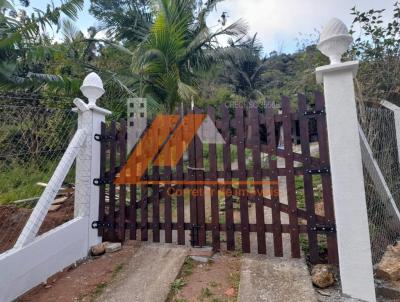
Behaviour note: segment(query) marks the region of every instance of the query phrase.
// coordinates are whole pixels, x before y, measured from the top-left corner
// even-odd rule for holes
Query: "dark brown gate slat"
[[[235,121],[236,133],[238,140],[237,151],[237,155],[239,175],[239,192],[247,192],[247,184],[246,186],[247,178],[246,165],[245,142],[246,138],[244,128],[244,109],[240,107],[235,109]],[[249,218],[248,207],[247,193],[245,194],[240,194],[239,201],[240,199],[240,211],[241,225],[242,247],[243,252],[248,253],[250,252]]]
[[[185,230],[184,225],[185,221],[185,198],[183,188],[184,190],[184,186],[180,183],[181,184],[176,185],[177,190],[180,190],[180,192],[177,196],[177,225],[178,231],[177,229],[178,237],[178,244],[183,245],[185,244]],[[177,164],[176,171],[176,178],[179,182],[183,181],[183,157],[181,158]]]
[[[147,241],[148,239],[148,225],[147,227],[148,221],[148,190],[147,185],[141,185],[141,203],[140,201],[141,207],[141,215],[140,213],[141,218],[140,223],[141,221],[141,240],[143,241]],[[148,179],[146,178],[148,177],[144,176],[144,180]]]
[[[136,220],[137,214],[137,198],[136,194],[137,186],[135,185],[130,185],[130,207],[129,218],[130,224],[129,222],[130,234],[130,239],[132,240],[136,240],[136,234],[137,226],[136,228],[137,218]]]
[[[115,121],[111,121],[110,132],[111,139],[110,146],[110,171],[109,176],[111,181],[109,187],[109,207],[108,222],[113,226],[115,226],[115,208],[116,190],[115,185],[113,181],[115,178],[116,156],[116,126]],[[110,240],[116,240],[115,228],[109,229],[110,235]]]
[[[184,156],[182,153],[182,158],[178,162],[176,168],[176,174],[175,178],[179,183],[174,187],[179,191],[177,195],[177,226],[178,244],[183,245],[185,244],[185,230],[184,225],[185,221],[185,200],[182,181],[184,180],[183,168],[184,160]],[[179,132],[180,135],[176,137],[174,144],[176,148],[175,154],[181,154],[183,149],[183,132]]]
[[[282,100],[283,123],[282,123],[284,134],[284,148],[286,156],[285,159],[285,168],[287,171],[286,182],[289,211],[290,236],[291,242],[291,254],[293,258],[300,258],[299,231],[297,213],[297,205],[295,189],[294,163],[292,143],[292,124],[290,114],[291,114],[290,101],[288,97],[283,97]]]
[[[215,182],[215,185],[210,184],[211,196],[211,212],[212,234],[212,243],[214,251],[220,251],[220,241],[219,218],[219,203],[218,196],[217,173],[217,161],[216,144],[209,144],[209,167],[210,171],[209,176],[211,181]],[[215,109],[211,105],[208,109],[208,115],[215,124]]]
[[[171,196],[169,192],[170,184],[166,183],[164,186],[164,195],[163,193],[164,201],[164,207],[165,227],[164,231],[165,233],[165,242],[168,243],[172,243],[172,211]],[[171,169],[170,165],[164,165],[164,175],[163,180],[164,178],[167,182],[171,180]],[[172,156],[170,148],[166,148],[166,155],[165,162],[171,161],[170,160],[171,156]],[[169,134],[173,129],[169,128],[167,130]]]
[[[324,208],[325,216],[327,224],[334,224],[335,220],[333,202],[331,182],[331,176],[328,174],[321,174],[322,182],[323,194]],[[329,165],[329,154],[327,136],[327,132],[326,119],[325,115],[320,115],[316,117],[317,123],[318,139],[321,165]],[[335,233],[327,233],[328,257],[328,262],[334,264],[338,263],[337,239]],[[322,94],[317,91],[315,95],[316,100],[315,107],[316,110],[320,110],[325,109],[324,98]]]
[[[194,240],[199,238],[193,236],[196,232],[195,228],[196,228],[198,223],[197,210],[197,200],[195,195],[194,197],[193,191],[196,190],[196,185],[194,184],[196,180],[196,151],[195,138],[189,144],[188,150],[189,154],[188,173],[188,180],[192,184],[188,185],[190,202],[190,226],[192,230],[191,233],[191,241],[192,245],[198,245],[198,242]],[[185,125],[184,134],[186,131],[190,131],[190,129],[194,129],[194,120],[192,121],[188,121],[188,125]]]
[[[203,144],[197,135],[194,137],[196,152],[195,150],[196,156],[196,164],[195,168],[196,176],[196,181],[198,184],[196,187],[197,195],[196,199],[197,209],[197,222],[199,229],[198,236],[199,234],[199,245],[203,247],[206,243],[205,217],[205,208],[204,185],[204,176],[203,153]],[[200,110],[195,109],[195,114],[200,114]]]
[[[257,183],[254,185],[255,191],[256,213],[257,237],[257,241],[258,253],[262,254],[266,254],[265,220],[264,213],[264,203],[262,198],[263,194],[263,186],[261,182],[263,178],[262,175],[261,162],[260,143],[260,139],[259,122],[260,124],[258,109],[256,106],[252,106],[250,111],[251,131],[250,139],[252,144],[253,175],[254,181]]]
[[[143,241],[147,241],[148,239],[148,203],[149,199],[148,194],[148,188],[147,184],[141,184],[140,187],[140,220],[141,236],[141,240]],[[142,153],[141,152],[143,158],[147,153],[147,149],[151,146],[143,146]],[[146,182],[149,178],[148,175],[148,171],[146,171],[146,173],[142,176],[142,180]],[[141,163],[145,162],[142,158]]]
[[[119,224],[118,235],[121,242],[125,242],[125,227],[126,205],[126,185],[120,185],[119,188]],[[126,136],[126,121],[121,119],[120,124],[120,130],[118,134],[118,139],[120,158],[120,167],[124,166],[126,162],[126,149],[127,145]]]
[[[275,128],[274,113],[272,108],[266,108],[266,127],[268,135],[267,136],[268,166],[270,170],[270,186],[272,207],[271,208],[272,216],[273,232],[274,250],[274,254],[277,258],[283,256],[282,228],[281,223],[281,212],[279,196],[278,174],[277,163],[276,151],[277,147],[276,141],[276,133]]]
[[[307,215],[308,241],[310,257],[310,261],[314,264],[319,260],[318,249],[317,233],[310,229],[316,226],[315,208],[314,201],[313,183],[313,179],[312,174],[304,173],[303,179],[304,185],[304,192]],[[302,155],[304,159],[303,166],[304,170],[311,169],[310,155],[309,132],[309,118],[305,115],[301,113],[307,112],[307,108],[306,97],[303,95],[298,95],[299,121],[300,135],[301,149]]]
[[[152,195],[151,199],[152,205],[152,220],[153,238],[153,242],[160,242],[160,200],[159,185],[160,184],[156,183],[152,185]],[[155,165],[153,165],[152,170],[152,180],[157,181],[160,179],[159,176],[159,166]],[[158,151],[160,147],[159,136],[159,129],[155,129],[157,130],[154,133],[154,142],[158,147]]]
[[[225,177],[225,182],[228,183],[232,180],[231,161],[231,150],[230,145],[231,141],[230,126],[230,120],[228,108],[224,103],[220,106],[222,114],[222,135],[226,143],[223,146],[223,166]],[[226,230],[227,250],[234,250],[235,248],[234,228],[233,207],[233,199],[231,194],[227,194],[228,190],[232,191],[232,187],[230,184],[224,186],[225,198]]]
[[[100,179],[105,179],[106,157],[107,144],[107,140],[101,140],[100,143],[100,175]],[[99,190],[99,221],[104,221],[105,217],[105,204],[106,184],[101,183]],[[106,125],[103,121],[101,124],[101,137],[105,137],[106,135]],[[103,236],[104,232],[102,227],[98,229],[98,234],[99,236]]]

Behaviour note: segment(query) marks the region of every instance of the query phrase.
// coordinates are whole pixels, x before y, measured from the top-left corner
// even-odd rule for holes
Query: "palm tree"
[[[5,88],[10,88],[35,87],[40,86],[43,81],[64,81],[61,77],[43,74],[43,68],[42,59],[51,54],[51,39],[47,38],[46,29],[49,27],[59,26],[61,17],[64,16],[71,19],[76,19],[78,11],[83,8],[83,0],[66,0],[58,7],[53,7],[49,5],[45,11],[36,10],[31,16],[27,15],[25,10],[20,10],[18,14],[15,7],[11,3],[6,0],[0,0],[0,87]],[[30,3],[26,1],[26,7]]]
[[[267,70],[267,61],[265,57],[261,57],[262,53],[262,45],[258,42],[256,33],[252,38],[248,38],[243,41],[231,42],[231,47],[225,50],[225,68],[223,76],[226,82],[231,85],[235,91],[235,93],[244,97],[249,101],[252,101],[263,95],[261,89],[264,84],[261,76]]]
[[[208,1],[205,5],[198,5],[196,0],[159,0],[152,6],[154,19],[149,27],[134,25],[140,39],[135,40],[136,44],[132,51],[120,44],[113,44],[109,41],[104,41],[115,46],[132,56],[132,66],[133,76],[136,81],[135,89],[138,96],[150,98],[163,105],[168,112],[173,111],[177,103],[193,101],[197,96],[196,72],[200,70],[207,70],[218,56],[216,54],[220,50],[217,38],[222,35],[227,35],[233,37],[243,37],[247,31],[246,25],[240,20],[228,26],[213,31],[206,25],[206,18],[221,0]],[[138,21],[144,19],[137,17]]]

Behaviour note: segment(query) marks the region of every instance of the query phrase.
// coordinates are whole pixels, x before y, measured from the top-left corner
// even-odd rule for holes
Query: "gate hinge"
[[[312,227],[310,227],[311,232],[312,231],[327,233],[336,233],[336,225],[316,225]]]
[[[108,184],[110,184],[113,182],[109,179],[105,178],[96,178],[94,179],[93,180],[93,184],[97,186]]]
[[[308,174],[329,174],[330,172],[330,168],[328,167],[323,167],[325,168],[315,169],[307,169],[304,171]]]
[[[325,115],[326,113],[325,109],[321,109],[323,110],[318,110],[304,111],[303,114],[304,116],[317,115]]]
[[[103,141],[108,141],[113,140],[113,136],[109,135],[95,134],[94,137],[95,140],[100,142]]]
[[[101,221],[93,221],[91,225],[92,228],[95,229],[115,229],[115,224]]]

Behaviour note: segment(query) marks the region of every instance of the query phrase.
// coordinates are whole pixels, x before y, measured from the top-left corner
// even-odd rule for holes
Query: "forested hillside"
[[[91,71],[99,73],[105,82],[106,94],[102,101],[110,108],[117,109],[130,96],[147,97],[153,111],[173,111],[177,104],[193,102],[199,106],[232,101],[248,102],[253,101],[278,100],[280,95],[309,94],[319,88],[315,81],[314,69],[329,62],[316,48],[315,42],[301,41],[298,51],[288,54],[275,52],[265,53],[256,33],[249,32],[246,20],[232,20],[223,16],[219,26],[211,28],[207,22],[208,15],[215,10],[221,0],[208,1],[204,5],[192,0],[171,1],[167,0],[153,1],[147,0],[91,1],[90,13],[98,20],[100,26],[89,28],[86,37],[76,26],[77,12],[83,8],[83,0],[69,0],[59,7],[48,6],[46,12],[36,11],[31,15],[26,14],[29,1],[12,2],[1,0],[0,45],[0,92],[4,99],[12,95],[14,99],[37,99],[51,106],[72,106],[64,101],[80,94],[79,87],[84,76]],[[383,97],[400,104],[400,68],[399,57],[400,5],[396,2],[393,7],[393,16],[389,23],[382,22],[382,10],[372,10],[364,12],[348,8],[354,19],[351,31],[354,35],[353,49],[348,53],[348,59],[360,59],[361,65],[358,80],[358,87],[363,98],[373,101]],[[58,40],[51,39],[48,33],[50,29],[58,31]],[[223,35],[229,41],[227,45],[218,43]],[[98,31],[105,32],[106,38],[99,39]]]

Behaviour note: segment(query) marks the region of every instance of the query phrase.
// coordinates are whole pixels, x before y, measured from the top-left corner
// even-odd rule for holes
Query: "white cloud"
[[[337,17],[344,21],[349,27],[353,19],[350,14],[350,10],[354,5],[361,10],[368,10],[372,8],[380,9],[383,8],[391,10],[394,0],[331,0],[226,0],[218,5],[218,10],[210,16],[210,24],[215,24],[223,11],[228,12],[228,21],[232,22],[237,19],[241,18],[247,21],[249,25],[251,34],[257,32],[259,38],[263,43],[267,52],[274,50],[278,50],[283,46],[283,51],[293,51],[296,44],[295,40],[299,35],[299,33],[312,33],[314,29],[321,30],[323,26],[333,17]]]

